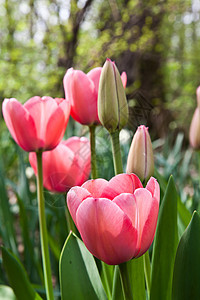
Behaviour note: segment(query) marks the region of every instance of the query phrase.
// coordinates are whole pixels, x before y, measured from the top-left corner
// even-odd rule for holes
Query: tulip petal
[[[69,190],[75,183],[76,178],[73,173],[70,172],[72,166],[74,162],[74,153],[67,147],[61,144],[55,148],[55,149],[51,151],[47,151],[43,153],[43,166],[44,171],[43,173],[44,181],[44,185],[48,190],[60,192],[65,192]]]
[[[30,152],[29,155],[29,160],[30,164],[34,171],[35,175],[37,175],[37,164],[36,153],[34,152]]]
[[[84,137],[78,138],[80,137],[72,137],[62,142],[61,143],[70,148],[73,152],[75,156],[74,162],[70,171],[70,173],[75,175],[76,173],[76,184],[74,185],[82,185],[88,178],[90,173],[91,165],[90,143],[88,139]]]
[[[98,94],[99,86],[99,82],[102,68],[100,67],[96,67],[98,68],[95,68],[88,72],[87,75],[93,82],[95,86],[96,93]]]
[[[112,200],[113,199],[118,195],[122,193],[134,193],[135,189],[144,187],[142,185],[142,184],[139,179],[135,174],[119,174],[111,179],[108,183],[107,187],[103,190],[101,197],[104,197]]]
[[[4,100],[2,108],[4,119],[9,130],[16,143],[26,151],[33,151],[37,146],[35,141],[37,136],[36,132],[36,128],[32,117],[25,107],[19,102],[16,99],[12,98],[10,99],[6,99]]]
[[[190,127],[189,134],[190,145],[195,149],[199,149],[200,147],[200,133],[199,135],[200,129],[200,107],[197,107],[195,110]]]
[[[62,109],[58,107],[57,101],[50,97],[45,97],[41,98],[37,96],[29,99],[23,106],[27,109],[34,120],[37,132],[38,142],[38,149],[42,148],[50,150],[56,147],[62,137],[59,137],[64,134],[63,129],[65,122],[65,116]]]
[[[136,200],[134,194],[126,193],[124,193],[119,195],[113,199],[113,203],[116,203],[127,216],[128,216],[132,223],[133,227],[136,227],[137,225],[137,211]]]
[[[152,196],[153,197],[158,201],[158,205],[160,201],[160,188],[158,183],[156,179],[152,177],[151,177],[147,183],[146,188],[148,190],[151,192]]]
[[[75,185],[82,185],[88,178],[90,174],[91,168],[91,159],[88,159],[85,163],[83,169],[81,169],[81,173],[79,168],[80,175],[81,175],[77,181],[77,184]]]
[[[84,200],[88,197],[91,197],[91,194],[85,189],[81,187],[74,187],[70,189],[70,190],[67,194],[67,202],[68,208],[73,220],[77,227],[77,224],[76,213],[79,206],[82,202]]]
[[[45,140],[48,150],[55,148],[56,146],[60,141],[64,135],[69,118],[70,114],[70,105],[68,101],[66,101],[65,106],[66,106],[65,110],[65,114],[63,110],[63,109],[61,105],[58,106],[52,115],[49,119],[46,129],[46,136]]]
[[[70,148],[74,153],[77,158],[78,158],[80,165],[89,158],[91,157],[90,148],[90,143],[88,139],[84,137],[78,138],[80,137],[72,137],[66,140],[61,143],[63,144]]]
[[[139,250],[138,254],[137,252],[137,257],[138,257],[145,253],[150,246],[153,240],[155,232],[157,221],[159,206],[158,202],[147,189],[142,188],[136,190],[134,194],[136,199],[137,210],[138,216],[138,238],[137,247]]]
[[[137,210],[136,199],[134,195],[135,194],[123,193],[114,198],[112,202],[116,203],[124,213],[128,216],[132,223],[132,226],[137,229],[138,225],[137,227],[138,220],[137,217]],[[137,243],[135,243],[135,250],[133,254],[133,258],[137,252],[138,253]]]
[[[71,106],[69,100],[61,98],[55,98],[54,100],[56,101],[59,107],[59,108],[63,110],[63,113],[65,117],[65,122],[67,123],[69,119],[71,108]]]
[[[137,231],[133,227],[131,222],[127,215],[114,203],[106,199],[102,199],[86,198],[79,206],[76,215],[77,224],[82,238],[86,246],[91,253],[108,264],[119,264],[129,260],[133,257],[134,249],[137,238]]]
[[[100,198],[102,194],[102,192],[106,187],[108,185],[108,181],[104,179],[99,178],[99,179],[92,180],[94,179],[89,180],[82,185],[82,187],[88,190],[94,198]]]
[[[83,184],[84,181],[88,178],[90,170],[90,150],[88,157],[84,159],[80,157],[79,148],[87,143],[89,148],[89,143],[88,139],[84,138],[72,137],[69,143],[66,141],[61,142],[56,148],[50,151],[45,151],[42,156],[43,164],[43,185],[49,190],[53,192],[64,192],[68,191],[71,187]],[[33,152],[29,156],[30,163],[34,170],[35,174],[37,174],[36,156]],[[67,145],[68,144],[71,146],[71,150]]]
[[[65,91],[66,99],[69,99],[71,106],[71,115],[74,119],[82,124],[86,125],[91,124],[98,121],[97,114],[97,94],[95,90],[95,86],[92,80],[85,74],[81,71],[71,69],[66,72],[63,81]]]
[[[69,190],[76,182],[76,177],[70,171],[72,166],[74,162],[74,153],[67,147],[63,145],[58,145],[54,150],[50,151],[45,151],[42,156],[43,166],[43,183],[44,187],[51,191],[55,192],[65,192]],[[29,160],[31,165],[34,170],[35,174],[37,174],[37,168],[36,153],[29,153]]]
[[[127,80],[127,76],[126,72],[124,72],[121,74],[121,78],[122,82],[124,88],[126,88]]]
[[[62,141],[62,143],[69,147],[71,150],[75,152],[76,151],[80,148],[82,144],[84,144],[88,146],[89,145],[89,141],[88,138],[84,137],[80,137],[82,138],[76,136],[72,136],[74,137],[71,137],[66,140]]]
[[[29,112],[32,117],[33,117],[37,131],[37,133],[38,137],[43,138],[45,137],[46,126],[52,114],[56,109],[57,108],[57,104],[55,100],[54,99],[50,97],[46,97],[42,98],[38,96],[37,96],[30,98],[24,105],[24,106]]]

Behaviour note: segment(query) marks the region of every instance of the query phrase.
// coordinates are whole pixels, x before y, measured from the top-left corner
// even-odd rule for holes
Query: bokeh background
[[[73,67],[88,72],[92,67],[102,66],[107,56],[115,61],[120,71],[126,70],[128,77],[127,95],[132,109],[141,96],[152,105],[151,116],[147,123],[152,128],[156,137],[160,137],[175,129],[187,130],[196,104],[195,95],[196,88],[200,83],[199,75],[200,63],[199,49],[200,45],[199,17],[200,11],[200,0],[194,0],[108,0],[89,0],[85,1],[67,0],[31,0],[27,1],[7,0],[0,0],[0,99],[14,97],[21,101],[25,101],[33,95],[50,95],[54,97],[63,97],[62,79],[67,69]]]

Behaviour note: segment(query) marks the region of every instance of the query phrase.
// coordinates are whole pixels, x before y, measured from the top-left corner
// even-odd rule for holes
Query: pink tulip
[[[72,186],[76,185],[80,185],[88,179],[90,171],[90,147],[89,140],[83,136],[82,138],[76,137],[72,137],[67,140],[62,142],[53,150],[44,152],[42,157],[43,163],[43,183],[44,187],[53,192],[60,192],[62,193],[68,191]],[[37,176],[37,167],[36,154],[33,152],[29,154],[29,160],[32,167]]]
[[[68,192],[67,199],[68,208],[86,246],[92,254],[106,263],[112,265],[123,263],[133,258],[142,256],[149,248],[153,240],[155,232],[157,221],[159,207],[160,195],[159,183],[152,176],[147,184],[146,188],[143,187],[138,177],[134,174],[120,174],[107,181],[103,179],[90,180],[86,182],[80,187],[74,187]]]
[[[87,74],[79,70],[75,70],[72,68],[68,69],[64,77],[63,82],[65,93],[65,97],[70,101],[71,105],[71,116],[78,122],[84,125],[100,124],[97,112],[97,101],[98,97],[99,81],[102,68],[98,67],[93,69]],[[121,75],[124,87],[126,86],[126,81],[127,81],[125,71]]]
[[[134,135],[129,152],[127,162],[127,167],[126,172],[129,173],[135,173],[140,179],[143,182],[149,179],[154,173],[154,161],[152,145],[150,136],[148,131],[148,127],[143,126],[145,125],[140,125]]]
[[[57,98],[45,97],[41,98],[37,96],[31,98],[23,105],[14,98],[9,99],[5,99],[3,103],[2,108],[3,113],[6,124],[13,138],[18,145],[26,151],[30,152],[33,151],[46,150],[50,150],[56,147],[62,138],[64,134],[68,121],[70,113],[70,104],[68,100]]]
[[[196,91],[197,99],[197,107],[195,110],[190,127],[189,136],[190,144],[194,149],[199,150],[200,148],[200,86],[199,86]]]

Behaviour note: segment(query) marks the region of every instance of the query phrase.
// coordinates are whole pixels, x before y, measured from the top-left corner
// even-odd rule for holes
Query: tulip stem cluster
[[[122,285],[122,286],[124,297],[125,300],[133,300],[132,289],[131,291],[131,286],[129,278],[128,267],[127,262],[123,263],[119,265],[120,274]]]
[[[119,136],[119,131],[115,131],[115,132],[110,133],[112,145],[112,149],[114,165],[115,175],[122,173],[123,173],[123,169],[121,153],[120,147]]]
[[[95,140],[95,131],[96,127],[95,125],[91,125],[90,127],[89,125],[90,135],[90,139],[91,155],[91,177],[92,179],[96,179],[98,177],[97,173],[96,158]]]
[[[44,273],[45,285],[47,296],[47,300],[54,300],[53,288],[52,284],[51,269],[49,253],[48,246],[48,239],[46,223],[45,210],[45,204],[43,190],[43,185],[42,156],[42,152],[38,152],[37,155],[37,185],[38,205],[39,219],[40,231],[41,247],[42,253],[43,267]]]

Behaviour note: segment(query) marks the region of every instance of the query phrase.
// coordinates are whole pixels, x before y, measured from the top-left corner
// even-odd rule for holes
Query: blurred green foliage
[[[149,1],[131,0],[111,0],[107,1],[91,0],[68,1],[58,0],[51,1],[47,0],[26,0],[22,1],[10,0],[0,0],[0,43],[1,47],[0,56],[0,99],[14,97],[23,102],[34,95],[40,95],[63,96],[62,79],[66,69],[72,66],[88,72],[92,67],[102,65],[106,57],[111,57],[117,61],[121,70],[126,70],[128,74],[128,87],[127,92],[131,93],[141,87],[148,89],[152,97],[153,105],[157,107],[158,112],[162,106],[170,110],[173,116],[173,120],[170,125],[171,129],[188,126],[195,104],[195,90],[199,83],[199,73],[200,61],[198,53],[200,39],[198,31],[200,7],[198,0],[191,1],[173,0],[164,1],[154,0]],[[155,78],[156,83],[150,81],[148,86],[144,86],[144,81],[148,82],[154,72],[158,73]],[[158,90],[163,90],[162,94],[154,93],[157,85]],[[159,65],[154,68],[153,61],[158,59]],[[144,68],[145,61],[149,67],[149,72]]]

